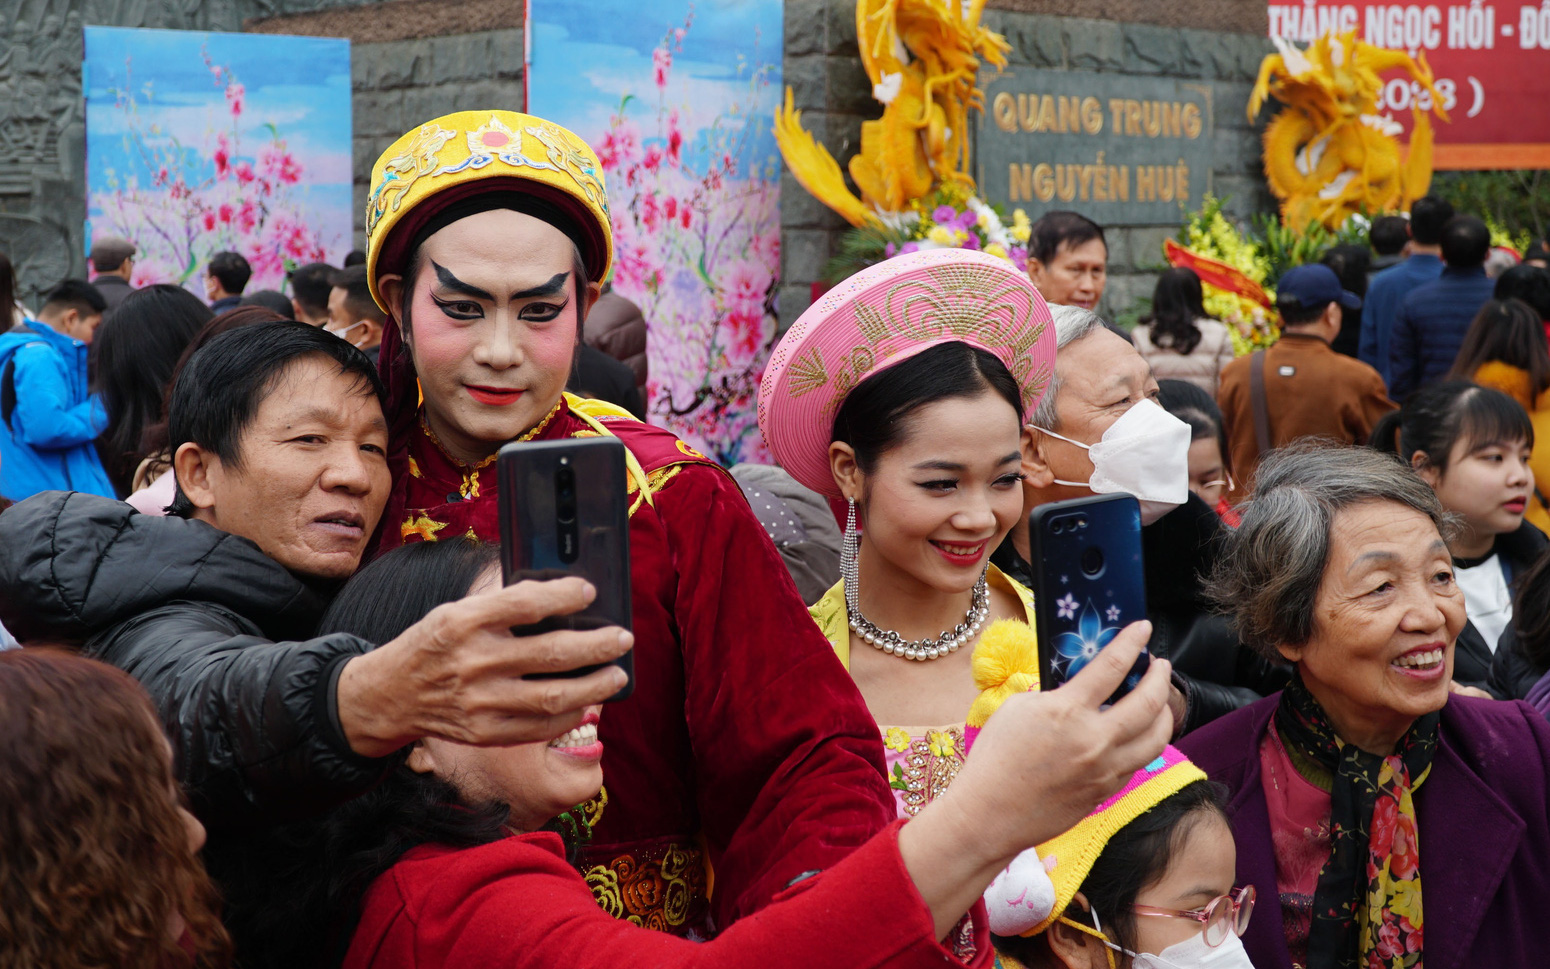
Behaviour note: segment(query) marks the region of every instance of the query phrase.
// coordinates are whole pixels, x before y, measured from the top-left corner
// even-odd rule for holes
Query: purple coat
[[[1550,915],[1550,806],[1546,783],[1550,775],[1550,724],[1525,703],[1451,696],[1443,710],[1431,772],[1415,794],[1424,913],[1424,957],[1426,969],[1546,965],[1545,919]],[[1292,969],[1279,914],[1276,870],[1258,750],[1280,698],[1275,694],[1222,718],[1182,738],[1177,745],[1214,780],[1230,789],[1228,809],[1236,843],[1238,884],[1253,884],[1261,901],[1243,941],[1256,969]]]

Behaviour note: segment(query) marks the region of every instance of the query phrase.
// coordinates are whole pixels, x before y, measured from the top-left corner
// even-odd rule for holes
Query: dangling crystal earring
[[[843,538],[840,566],[845,595],[847,610],[851,616],[859,615],[858,564],[860,538],[856,523],[856,500],[852,497],[848,499],[847,521]]]

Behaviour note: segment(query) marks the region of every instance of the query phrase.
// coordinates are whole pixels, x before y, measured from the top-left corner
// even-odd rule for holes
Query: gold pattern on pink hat
[[[827,459],[833,420],[848,393],[863,380],[930,347],[947,342],[964,342],[998,356],[1018,383],[1025,413],[1032,410],[1047,390],[1054,367],[1054,333],[1050,311],[1027,277],[1005,261],[971,250],[939,249],[901,255],[860,272],[823,296],[804,313],[777,345],[760,386],[759,415],[761,429],[778,462],[803,485],[824,494],[837,494]]]

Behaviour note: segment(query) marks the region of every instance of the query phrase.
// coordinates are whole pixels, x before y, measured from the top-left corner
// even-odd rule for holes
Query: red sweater
[[[620,967],[762,967],[766,969],[931,969],[993,966],[993,957],[983,905],[978,901],[971,915],[973,959],[965,963],[936,940],[932,917],[901,861],[897,822],[827,871],[808,878],[777,895],[771,905],[738,921],[712,941],[697,943],[614,919],[598,907],[585,881],[565,862],[561,840],[552,833],[527,834],[465,851],[426,845],[414,850],[374,882],[364,899],[362,917],[345,960],[344,969],[519,969],[616,969]]]

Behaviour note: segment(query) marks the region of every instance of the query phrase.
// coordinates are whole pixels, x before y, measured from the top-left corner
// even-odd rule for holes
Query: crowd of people
[[[606,285],[615,254],[605,189],[589,146],[543,118],[489,110],[448,115],[406,133],[372,166],[365,252],[289,271],[286,292],[252,292],[243,256],[219,252],[203,270],[205,300],[176,285],[132,286],[133,243],[97,239],[93,281],[63,280],[34,312],[15,301],[9,263],[0,263],[0,305],[17,307],[0,344],[0,646],[0,798],[0,966],[776,966],[829,967],[1454,967],[1535,963],[1534,910],[1550,893],[1550,540],[1534,445],[1550,389],[1550,252],[1489,277],[1486,227],[1434,197],[1372,225],[1371,248],[1341,246],[1278,282],[1279,342],[1236,358],[1227,324],[1207,317],[1200,278],[1186,268],[1162,274],[1149,317],[1131,333],[1098,316],[1109,254],[1102,227],[1075,212],[1050,213],[1032,226],[1028,272],[985,253],[943,248],[900,255],[858,273],[817,299],[778,341],[760,385],[757,416],[775,463],[723,468],[645,417],[647,320]],[[502,584],[496,453],[506,442],[614,437],[626,448],[632,628],[534,625],[583,610],[598,592],[579,577]],[[1112,617],[1068,683],[1042,690],[1030,514],[1053,501],[1118,492],[1139,503],[1147,615]],[[430,127],[446,133],[436,167],[403,167]],[[1129,692],[1118,690],[1144,650],[1153,660]],[[486,149],[492,115],[516,140]]]

